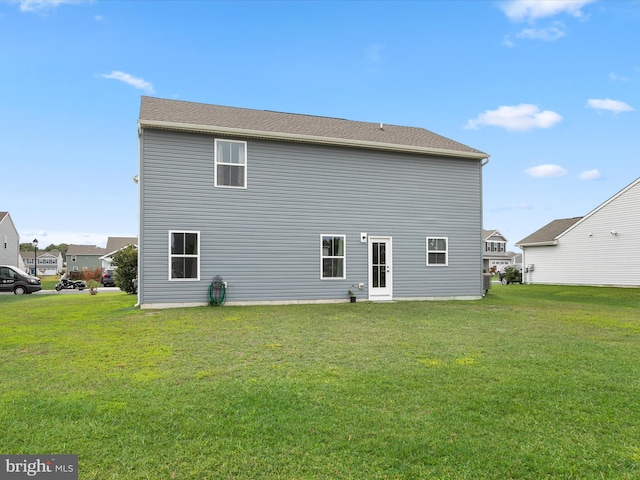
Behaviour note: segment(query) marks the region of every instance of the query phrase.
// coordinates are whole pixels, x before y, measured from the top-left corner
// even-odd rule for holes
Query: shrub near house
[[[120,289],[131,294],[136,294],[136,289],[134,280],[137,279],[138,261],[138,252],[136,248],[130,245],[114,253],[112,265],[118,268],[114,269],[115,283]]]

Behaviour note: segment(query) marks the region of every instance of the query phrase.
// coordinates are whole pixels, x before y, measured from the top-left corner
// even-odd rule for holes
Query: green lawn
[[[481,301],[370,303],[292,306],[199,308],[153,311],[133,309],[136,298],[125,294],[0,296],[0,451],[6,454],[79,454],[79,479],[536,479],[640,479],[640,289],[495,285]]]

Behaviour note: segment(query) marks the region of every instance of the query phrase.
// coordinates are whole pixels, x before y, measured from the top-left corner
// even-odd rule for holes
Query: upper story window
[[[448,238],[444,237],[427,237],[426,243],[427,247],[427,260],[426,265],[429,266],[435,265],[448,266]]]
[[[225,140],[215,139],[214,152],[214,164],[215,162],[214,175],[215,179],[214,183],[216,187],[238,188],[247,189],[247,146],[246,142],[240,141]]]
[[[345,279],[345,235],[321,235],[321,279]]]
[[[199,232],[170,231],[169,234],[170,280],[199,280],[199,262],[200,258],[199,237]]]
[[[492,241],[490,242],[485,242],[485,251],[488,252],[505,252],[506,250],[506,246],[505,242],[496,242]]]

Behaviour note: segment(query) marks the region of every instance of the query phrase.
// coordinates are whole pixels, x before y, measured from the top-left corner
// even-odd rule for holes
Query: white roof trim
[[[555,237],[557,238],[551,241],[538,242],[530,243],[516,243],[515,245],[521,248],[525,247],[542,246],[554,246],[558,244],[558,240],[556,239],[559,237]]]
[[[139,127],[170,129],[206,133],[217,133],[231,135],[240,135],[244,137],[259,138],[264,138],[332,145],[367,148],[371,149],[412,153],[433,154],[454,157],[480,160],[490,158],[486,153],[467,152],[454,150],[422,147],[416,146],[348,139],[289,133],[265,131],[215,126],[209,126],[162,121],[138,120]]]

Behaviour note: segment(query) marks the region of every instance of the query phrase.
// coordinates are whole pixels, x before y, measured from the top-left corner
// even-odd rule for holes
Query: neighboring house
[[[101,261],[101,265],[103,269],[107,269],[111,267],[112,261],[112,257],[115,253],[124,248],[131,245],[137,248],[138,241],[137,237],[108,237],[107,245],[105,249],[106,253],[100,257]]]
[[[501,234],[498,230],[486,230],[482,229],[483,247],[483,270],[488,273],[489,273],[494,265],[498,271],[502,271],[504,267],[510,264],[513,264],[513,258],[516,254],[507,250],[508,239]]]
[[[583,217],[578,217],[555,220],[515,244],[523,249],[523,263],[525,267],[525,281],[530,283],[594,285],[640,286],[640,257],[637,250],[640,245],[640,178],[639,178]]]
[[[19,234],[8,212],[0,212],[0,265],[7,265],[21,268],[19,256]]]
[[[34,259],[36,253],[32,251],[20,251],[20,259],[21,263],[20,268],[36,276],[58,275],[62,271],[63,265],[63,258],[61,252],[57,251],[51,251],[37,250],[37,268],[34,269],[35,257]]]
[[[101,257],[107,253],[105,248],[101,248],[94,245],[73,245],[73,244],[68,247],[66,258],[66,266],[68,272],[79,271],[86,269],[94,270],[93,269],[102,267],[102,262]]]
[[[142,308],[207,305],[213,277],[219,275],[227,284],[227,304],[305,303],[347,301],[350,289],[362,300],[439,299],[481,299],[483,291],[482,250],[478,241],[482,228],[482,169],[489,155],[423,129],[341,119],[209,105],[181,101],[142,97],[139,122],[140,160],[139,169],[140,209],[138,302]]]

